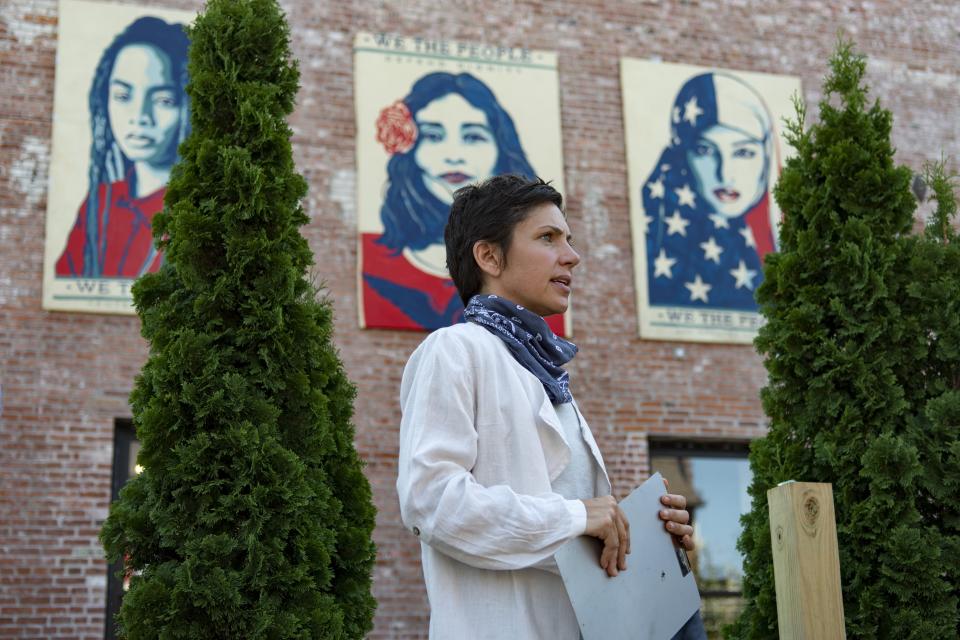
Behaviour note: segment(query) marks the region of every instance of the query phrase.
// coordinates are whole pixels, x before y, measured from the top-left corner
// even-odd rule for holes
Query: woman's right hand
[[[613,497],[609,495],[595,498],[582,500],[586,507],[587,519],[585,534],[599,538],[604,544],[600,559],[600,566],[612,577],[617,576],[619,572],[626,569],[626,554],[630,554],[629,522]]]

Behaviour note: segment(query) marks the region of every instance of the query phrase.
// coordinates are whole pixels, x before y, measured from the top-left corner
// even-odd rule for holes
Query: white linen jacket
[[[397,487],[403,523],[421,542],[423,570],[431,608],[430,637],[435,640],[512,639],[578,640],[579,631],[570,602],[552,556],[564,542],[585,532],[586,510],[581,500],[568,500],[551,490],[551,483],[569,463],[570,453],[558,417],[540,381],[517,362],[500,339],[476,324],[464,323],[434,331],[409,358],[402,377],[400,399],[402,413]],[[598,447],[578,407],[582,434],[596,460],[598,495],[610,493],[610,484]]]

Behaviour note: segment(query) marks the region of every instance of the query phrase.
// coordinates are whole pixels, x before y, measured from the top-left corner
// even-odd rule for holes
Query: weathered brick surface
[[[555,50],[559,56],[568,213],[585,259],[579,270],[574,321],[581,352],[571,369],[575,389],[606,454],[619,494],[647,475],[647,434],[668,434],[701,439],[746,439],[763,433],[765,422],[757,397],[766,375],[752,348],[640,341],[636,331],[618,59],[622,56],[799,75],[808,101],[818,100],[819,83],[838,30],[851,34],[870,57],[869,78],[875,95],[896,114],[894,137],[899,160],[917,168],[924,159],[960,154],[960,5],[950,0],[907,3],[798,0],[776,3],[746,0],[483,2],[444,6],[422,0],[354,2],[285,0],[304,85],[292,123],[297,164],[311,185],[306,205],[312,221],[305,231],[317,256],[316,273],[327,281],[337,309],[337,339],[349,374],[358,385],[357,439],[379,507],[375,588],[379,603],[374,638],[424,637],[427,613],[415,540],[401,529],[394,491],[397,430],[396,396],[402,365],[422,334],[357,330],[354,123],[351,43],[355,31],[382,31]],[[108,508],[114,418],[130,416],[126,396],[147,352],[135,318],[45,312],[39,308],[58,8],[55,0],[5,0],[0,20],[0,375],[2,406],[0,429],[0,638],[102,638],[106,566],[99,556],[96,534]],[[171,0],[163,5],[196,10],[198,2]]]

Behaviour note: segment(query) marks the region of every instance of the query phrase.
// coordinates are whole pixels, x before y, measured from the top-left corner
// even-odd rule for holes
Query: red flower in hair
[[[377,120],[377,139],[390,154],[405,153],[412,148],[417,138],[417,128],[409,109],[401,99],[382,110]]]

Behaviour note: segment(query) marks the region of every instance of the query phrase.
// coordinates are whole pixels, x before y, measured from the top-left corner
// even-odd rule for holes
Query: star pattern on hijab
[[[742,218],[728,219],[720,214],[698,217],[691,200],[694,196],[689,184],[685,183],[675,189],[677,205],[669,216],[663,213],[658,219],[644,214],[645,233],[649,233],[654,224],[658,225],[663,239],[661,244],[650,258],[654,282],[671,281],[682,293],[682,304],[707,306],[715,304],[720,296],[752,294],[760,271],[755,252],[756,245],[752,230]],[[647,185],[664,184],[664,175],[659,175]],[[681,246],[697,247],[697,251],[682,251]],[[752,256],[750,261],[744,259],[743,255]]]

